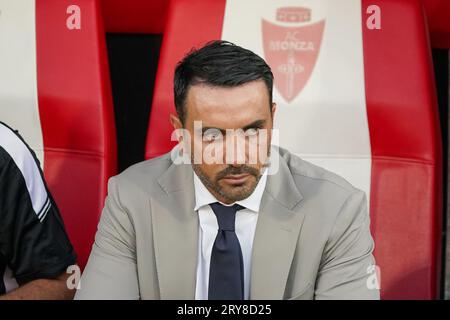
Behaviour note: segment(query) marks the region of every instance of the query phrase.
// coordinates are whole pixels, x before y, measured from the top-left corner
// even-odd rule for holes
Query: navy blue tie
[[[242,252],[239,241],[235,232],[235,217],[237,211],[243,209],[241,205],[225,206],[217,202],[210,205],[217,218],[219,229],[212,250],[210,265],[209,281],[208,296],[209,300],[244,300],[244,272]]]

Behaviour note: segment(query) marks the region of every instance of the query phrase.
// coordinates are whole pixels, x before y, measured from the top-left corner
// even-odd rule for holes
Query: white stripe
[[[38,215],[38,218],[41,219],[41,218],[49,208],[51,204],[50,200],[48,197],[47,200],[44,206]]]
[[[51,204],[45,209],[44,213],[40,219],[40,223],[41,221],[42,223],[45,218],[47,214],[48,213],[51,206]]]
[[[262,27],[262,19],[284,27],[300,27],[313,24],[325,18],[325,26],[320,49],[315,66],[309,79],[301,92],[289,104],[275,86],[273,96],[277,106],[275,117],[275,127],[280,128],[279,137],[279,144],[305,159],[334,172],[342,176],[355,186],[365,191],[369,200],[370,192],[371,166],[371,148],[365,100],[365,90],[361,20],[361,0],[282,0],[278,1],[266,0],[227,0],[222,35],[222,39],[231,41],[251,50],[264,58],[273,69],[280,66],[271,64],[265,56]],[[305,7],[311,9],[311,22],[285,23],[276,20],[276,10],[284,7]],[[288,62],[286,52],[279,52],[282,61]],[[302,40],[302,33],[296,33],[293,39]],[[288,35],[286,31],[276,40],[284,40]],[[295,63],[305,63],[295,56]]]
[[[38,107],[36,52],[35,7],[35,0],[0,0],[0,107],[0,120],[19,131],[25,140],[35,152],[43,169],[43,140]]]
[[[6,150],[6,151],[11,157],[21,172],[26,184],[31,200],[33,208],[36,214],[39,213],[46,203],[48,196],[43,180],[41,176],[36,162],[32,155],[24,143],[8,128],[3,125],[0,125],[0,146]]]

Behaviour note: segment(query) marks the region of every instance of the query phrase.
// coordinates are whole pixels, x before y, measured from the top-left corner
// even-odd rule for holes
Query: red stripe
[[[195,0],[173,0],[169,6],[167,20],[161,51],[154,91],[155,93],[153,100],[149,124],[149,129],[147,139],[146,158],[152,158],[168,152],[175,144],[169,140],[173,129],[169,122],[169,113],[175,113],[175,109],[173,99],[173,77],[176,64],[188,52],[194,47],[199,47],[209,41],[221,38],[224,13],[226,0],[209,1]]]
[[[106,182],[108,177],[115,173],[116,148],[113,111],[104,33],[97,0],[77,0],[76,4],[81,8],[81,30],[69,30],[66,26],[66,19],[70,16],[66,12],[67,7],[75,2],[68,0],[36,0],[36,27],[38,102],[44,142],[44,170],[47,181],[63,216],[70,237],[78,254],[80,265],[84,266],[91,249],[100,213],[106,193]]]
[[[393,0],[389,1],[375,0],[362,0],[363,33],[366,100],[372,152],[371,203],[372,228],[376,245],[375,252],[377,263],[381,269],[381,280],[382,298],[429,299],[436,297],[439,270],[441,205],[441,150],[440,133],[430,51],[421,5],[418,1]],[[367,14],[365,9],[370,5],[378,5],[381,9],[381,30],[369,30],[366,25]]]

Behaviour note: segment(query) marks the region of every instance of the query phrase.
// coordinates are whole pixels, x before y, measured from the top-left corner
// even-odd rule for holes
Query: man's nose
[[[246,144],[246,139],[244,134],[238,131],[230,135],[227,134],[226,138],[225,149],[226,163],[232,165],[236,165],[245,164],[247,159]]]

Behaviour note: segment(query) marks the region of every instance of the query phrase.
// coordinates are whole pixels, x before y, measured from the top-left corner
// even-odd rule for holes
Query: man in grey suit
[[[380,299],[376,276],[369,270],[374,270],[375,262],[372,254],[374,245],[371,235],[365,193],[355,188],[341,177],[305,161],[283,149],[272,146],[272,129],[276,106],[272,101],[273,76],[269,66],[261,58],[250,51],[225,41],[213,41],[200,49],[190,52],[176,67],[174,81],[175,105],[178,114],[170,117],[180,144],[170,153],[135,165],[109,180],[107,198],[90,258],[81,280],[81,288],[75,296],[79,299]]]

